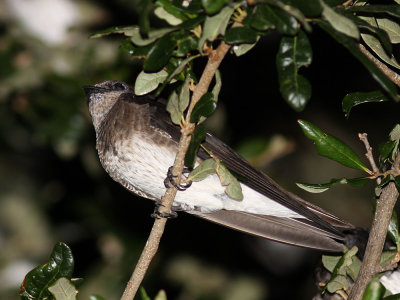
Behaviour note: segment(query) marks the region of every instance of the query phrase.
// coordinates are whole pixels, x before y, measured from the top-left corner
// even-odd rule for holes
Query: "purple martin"
[[[226,195],[217,175],[211,175],[199,182],[195,182],[185,191],[178,191],[173,206],[175,210],[181,210],[213,222],[244,232],[283,243],[328,251],[343,251],[342,242],[346,236],[338,229],[352,229],[352,225],[285,190],[263,173],[253,167],[243,158],[227,145],[212,135],[207,133],[203,145],[215,157],[222,161],[228,169],[238,176],[244,197],[242,201],[233,200]],[[159,202],[166,190],[164,183],[168,168],[173,165],[181,132],[180,127],[172,123],[163,103],[149,96],[136,96],[131,88],[125,83],[118,81],[105,81],[92,86],[85,86],[84,90],[86,94],[90,113],[96,134],[96,146],[101,163],[104,168],[113,179],[135,194]],[[210,157],[209,153],[200,148],[197,159],[197,164]]]

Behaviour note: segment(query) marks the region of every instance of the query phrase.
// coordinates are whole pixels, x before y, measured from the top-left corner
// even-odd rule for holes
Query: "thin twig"
[[[388,227],[399,193],[394,183],[391,182],[383,188],[380,196],[377,200],[375,213],[365,253],[362,265],[358,276],[349,296],[348,300],[358,300],[362,299],[366,286],[372,279],[372,278],[382,270],[380,263],[380,259],[386,238]],[[396,158],[396,162],[400,161],[400,154],[398,154]],[[396,168],[394,165],[392,169]]]
[[[186,122],[182,129],[182,133],[179,144],[177,153],[172,171],[172,175],[177,175],[176,182],[179,186],[184,164],[185,155],[190,143],[191,135],[196,125],[190,122],[190,115],[196,103],[200,100],[201,96],[207,92],[210,84],[221,62],[231,47],[222,41],[218,48],[210,53],[208,61],[199,82],[196,87],[193,93],[191,103],[186,118]],[[151,231],[148,239],[137,264],[127,284],[121,300],[132,300],[136,293],[158,248],[167,220],[166,218],[160,218],[155,220],[154,224]],[[177,192],[176,188],[170,187],[162,198],[162,205],[159,209],[161,213],[170,213],[172,205]]]
[[[367,133],[359,133],[359,138],[364,144],[367,151],[366,154],[365,154],[368,160],[369,161],[374,173],[379,173],[379,170],[375,162],[372,152],[372,148],[370,145],[367,137]],[[381,180],[378,176],[377,181],[377,183],[380,184]]]
[[[377,66],[393,83],[400,87],[400,75],[395,72],[389,68],[386,64],[383,63],[379,60],[366,49],[363,45],[359,44],[359,48],[361,52]]]

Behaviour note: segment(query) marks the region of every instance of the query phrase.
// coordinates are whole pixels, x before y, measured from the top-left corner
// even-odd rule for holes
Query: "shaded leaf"
[[[346,117],[349,117],[350,112],[353,107],[364,103],[374,103],[379,102],[388,101],[388,98],[380,91],[374,91],[372,92],[367,92],[365,93],[361,92],[357,92],[348,94],[343,98],[342,105],[342,109],[343,111],[346,115]]]
[[[340,14],[340,10],[337,10],[337,12],[327,5],[322,1],[321,2],[323,8],[322,15],[323,17],[335,30],[352,38],[358,40],[360,36],[360,33],[356,25],[348,18]]]
[[[252,44],[244,44],[234,45],[232,48],[232,49],[236,56],[240,56],[243,55],[249,51],[256,45],[260,38],[260,36],[257,36],[256,42]]]
[[[362,186],[364,185],[371,180],[370,178],[366,177],[359,177],[361,178],[356,178],[348,179],[350,178],[333,179],[328,183],[319,184],[301,183],[296,183],[297,186],[311,193],[321,193],[326,191],[332,186],[335,184],[348,184],[354,186]]]
[[[207,41],[211,42],[215,40],[219,34],[224,35],[231,16],[233,13],[235,8],[233,7],[226,6],[217,14],[213,16],[207,16],[204,23],[202,35],[199,41],[199,49],[201,52],[203,48],[203,44]]]
[[[376,18],[376,21],[380,29],[384,30],[389,36],[391,43],[396,44],[400,43],[400,25],[399,23],[387,18]]]
[[[399,294],[391,295],[387,296],[382,299],[384,300],[400,300],[400,293],[397,293]]]
[[[200,145],[205,139],[206,132],[204,126],[200,125],[197,125],[192,135],[192,137],[187,151],[185,157],[185,165],[190,168],[191,168],[195,165],[196,161],[197,155]]]
[[[398,191],[400,192],[400,176],[396,176],[394,181],[395,183],[395,185]]]
[[[346,276],[341,275],[337,275],[330,279],[326,286],[326,288],[330,293],[334,293],[339,290],[346,289],[347,289],[351,286],[350,285],[349,281]]]
[[[72,253],[69,247],[65,243],[58,242],[54,247],[49,260],[46,264],[37,267],[32,270],[26,275],[23,283],[20,289],[20,297],[24,300],[41,299],[51,295],[47,288],[54,283],[60,277],[71,278],[73,273],[74,263]]]
[[[348,167],[364,171],[371,175],[372,173],[364,164],[355,152],[348,146],[338,139],[332,136],[325,133],[320,129],[316,126],[309,122],[302,120],[298,120],[298,122],[307,137],[315,142],[319,154],[323,156],[327,157],[340,163]]]
[[[391,156],[393,150],[394,150],[396,143],[396,141],[387,141],[384,143],[379,145],[380,159],[380,161],[384,161]]]
[[[182,11],[179,7],[175,6],[173,2],[169,0],[158,0],[154,2],[156,3],[155,4],[162,7],[170,14],[174,16],[179,19],[183,20],[187,20],[188,18]]]
[[[311,86],[307,79],[298,74],[298,70],[300,67],[309,65],[312,60],[312,51],[311,46],[306,35],[303,31],[300,31],[298,35],[293,37],[286,36],[282,37],[276,60],[277,67],[280,86],[280,92],[285,100],[294,110],[299,111],[303,110],[311,96]]]
[[[237,179],[226,167],[223,163],[219,162],[216,169],[217,174],[219,177],[222,185],[226,187],[225,192],[231,199],[236,200],[243,200],[243,195],[242,190],[240,184]]]
[[[187,179],[188,180],[195,181],[195,182],[203,180],[205,178],[210,175],[215,173],[217,165],[216,161],[212,158],[205,160],[198,165],[189,175]]]
[[[226,43],[231,44],[244,44],[242,43],[252,44],[256,42],[257,40],[257,33],[253,30],[249,28],[245,27],[233,27],[235,28],[230,28],[226,33],[224,38]]]
[[[153,30],[148,33],[147,37],[142,37],[140,30],[138,26],[136,26],[136,27],[129,31],[125,32],[126,37],[127,36],[131,38],[132,43],[138,46],[145,46],[149,45],[158,39],[175,30],[177,29],[173,28],[164,28]]]
[[[103,297],[98,295],[90,295],[89,299],[92,300],[107,300]]]
[[[67,279],[63,277],[58,279],[55,283],[48,288],[48,289],[52,294],[54,296],[55,300],[75,300],[78,292],[68,279]]]
[[[294,0],[290,0],[286,2],[292,6],[296,7],[305,15],[311,17],[315,17],[320,15],[322,11],[322,6],[320,1],[318,0],[312,0],[302,1]]]
[[[152,0],[140,0],[137,6],[138,7],[139,15],[139,23],[140,31],[142,35],[146,36],[150,30],[150,23],[149,14],[152,7]]]
[[[286,12],[279,8],[273,6],[267,5],[258,5],[251,24],[252,27],[258,30],[263,31],[270,29],[276,29],[283,34],[292,35],[296,34],[298,32],[299,28],[297,20]]]
[[[185,111],[189,104],[190,97],[189,82],[191,80],[190,76],[187,76],[181,88],[179,96],[179,109],[182,113]]]
[[[397,90],[395,85],[381,72],[379,68],[362,53],[359,49],[358,43],[354,40],[344,35],[338,33],[329,26],[323,22],[317,21],[317,24],[327,32],[338,42],[348,49],[350,53],[360,61],[367,69],[370,72],[372,76],[381,86],[395,101],[399,101],[399,97],[397,94]]]
[[[139,290],[141,298],[141,300],[151,300],[151,299],[148,295],[144,288],[144,287],[141,286]]]
[[[199,122],[201,117],[203,116],[207,118],[213,114],[215,110],[217,105],[213,98],[213,94],[209,92],[205,94],[204,94],[196,104],[192,111],[190,121],[191,123],[195,123]]]
[[[221,74],[219,70],[217,70],[215,74],[215,81],[216,81],[214,86],[212,90],[213,97],[214,101],[218,101],[219,92],[220,92],[222,85]]]
[[[388,229],[388,234],[392,241],[396,244],[398,251],[400,251],[400,238],[399,227],[399,223],[396,211],[394,210],[393,210]]]
[[[164,70],[160,71],[155,73],[147,73],[143,71],[141,71],[136,79],[134,89],[135,94],[138,95],[144,95],[149,93],[157,88],[159,84],[164,82],[169,74]]]
[[[180,110],[178,93],[177,95],[176,91],[173,91],[170,95],[167,104],[166,109],[170,114],[172,122],[177,125],[180,125],[181,120],[182,116],[182,112]]]
[[[386,290],[382,284],[380,283],[378,278],[375,278],[369,282],[365,290],[364,294],[362,298],[364,300],[381,300]]]
[[[380,259],[380,265],[385,266],[391,265],[396,256],[397,253],[396,250],[386,250],[388,251],[383,251],[381,256]]]
[[[383,61],[392,66],[396,68],[400,69],[400,65],[393,54],[389,56],[383,47],[383,46],[379,40],[374,36],[369,34],[362,34],[361,36],[370,49]]]
[[[400,6],[398,5],[367,5],[363,6],[352,6],[347,10],[354,12],[371,14],[372,13],[377,13],[386,14],[395,17],[400,18]]]
[[[212,14],[214,14],[220,11],[225,4],[225,3],[229,2],[226,0],[201,0],[202,4],[206,12],[211,15]]]

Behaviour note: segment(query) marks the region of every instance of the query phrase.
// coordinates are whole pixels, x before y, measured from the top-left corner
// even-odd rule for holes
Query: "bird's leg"
[[[179,215],[172,209],[170,213],[164,213],[159,211],[159,208],[163,206],[165,206],[160,202],[162,201],[156,201],[155,203],[155,207],[154,211],[151,215],[151,217],[156,219],[160,218],[164,218],[171,219],[175,218]]]
[[[184,191],[191,186],[192,182],[193,181],[189,181],[179,185],[177,184],[174,178],[178,176],[173,175],[172,172],[172,166],[168,168],[167,176],[164,181],[164,184],[166,188],[167,188],[171,187],[168,185],[171,184],[179,191]],[[189,168],[185,167],[184,168],[182,174],[186,175],[191,172],[190,171]]]

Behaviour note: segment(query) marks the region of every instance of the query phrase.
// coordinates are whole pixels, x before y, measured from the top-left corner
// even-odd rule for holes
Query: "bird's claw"
[[[172,174],[172,170],[173,166],[169,167],[167,174],[167,176],[164,181],[164,184],[166,188],[169,188],[171,186],[168,184],[172,184],[173,188],[174,187],[179,191],[184,191],[191,186],[192,182],[193,181],[189,181],[183,184],[178,185],[174,178],[178,176],[176,176]],[[191,171],[186,167],[184,167],[182,174],[187,174]]]
[[[159,201],[156,201],[155,206],[154,212],[151,215],[152,218],[158,219],[163,218],[170,219],[177,218],[178,214],[174,211],[168,212],[170,213],[160,212],[159,209],[161,206],[165,206]]]

